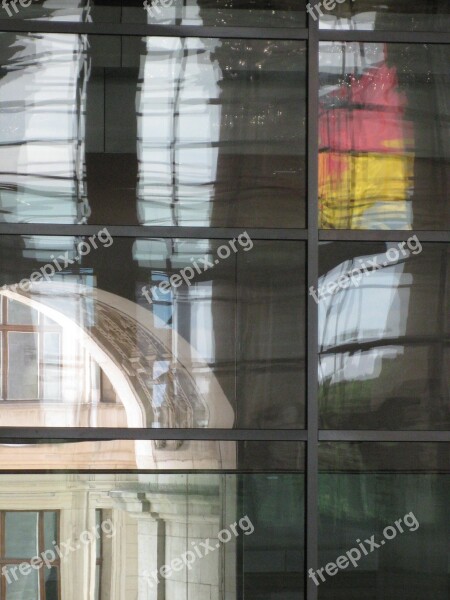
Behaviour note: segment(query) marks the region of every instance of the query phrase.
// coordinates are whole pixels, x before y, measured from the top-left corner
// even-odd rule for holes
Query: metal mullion
[[[293,429],[289,430],[263,429],[259,430],[241,429],[212,429],[200,428],[196,429],[166,428],[106,428],[44,427],[0,427],[0,443],[56,443],[78,441],[147,440],[237,441],[297,441],[304,442],[308,439],[306,430]]]
[[[319,41],[339,41],[377,43],[396,43],[419,44],[450,44],[448,32],[395,31],[388,31],[346,30],[329,30],[321,29],[319,32]]]
[[[318,591],[312,579],[307,577],[308,569],[317,570],[318,566],[318,431],[319,424],[318,405],[318,306],[311,295],[307,294],[307,458],[306,471],[305,576],[306,600],[318,600]],[[318,109],[319,87],[319,37],[318,22],[309,17],[308,64],[307,106],[308,122],[307,130],[308,148],[307,182],[308,232],[307,276],[308,291],[311,286],[317,287],[319,271],[318,202]]]
[[[339,241],[346,242],[353,241],[376,242],[386,242],[391,241],[398,242],[407,240],[415,235],[422,242],[450,242],[450,231],[410,230],[345,230],[334,229],[330,230],[319,230],[319,239],[322,241]]]
[[[306,229],[253,228],[249,227],[210,227],[172,226],[134,226],[101,224],[97,225],[68,225],[46,224],[12,224],[0,223],[0,235],[67,236],[88,236],[96,234],[102,229],[106,227],[112,237],[176,238],[197,239],[228,239],[236,237],[246,231],[252,240],[282,240],[303,241],[307,239],[308,234]]]
[[[0,31],[9,32],[25,32],[82,34],[99,35],[175,37],[221,38],[278,40],[308,40],[308,28],[249,27],[231,26],[158,25],[131,23],[114,24],[110,23],[91,23],[15,20],[0,20]]]

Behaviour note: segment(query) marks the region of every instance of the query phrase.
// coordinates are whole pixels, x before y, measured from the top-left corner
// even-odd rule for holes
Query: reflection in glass
[[[12,444],[0,444],[0,470],[11,471],[26,469],[31,471],[40,469],[55,470],[79,469],[84,470],[124,470],[145,469],[155,471],[172,471],[205,470],[212,471],[241,469],[247,472],[264,472],[268,471],[287,472],[302,471],[304,467],[304,447],[303,443],[283,442],[239,442],[176,440],[129,440],[118,439],[114,440],[91,442],[48,442]],[[49,513],[45,513],[45,543],[47,547],[55,533],[56,525]]]
[[[354,548],[358,548],[361,541],[368,552],[366,556],[362,552],[356,568],[348,564],[331,576],[325,574],[318,591],[320,600],[359,600],[363,597],[369,600],[406,600],[432,597],[438,600],[447,600],[450,592],[450,560],[448,507],[450,499],[450,444],[384,443],[321,443],[319,453],[319,501],[320,517],[319,540],[319,564],[325,566]],[[363,543],[372,537],[379,548]],[[394,531],[389,528],[384,536],[385,527],[394,527]],[[402,531],[396,526],[399,519]]]
[[[5,538],[4,547],[5,557],[12,559],[24,559],[34,557],[38,551],[38,512],[6,512],[4,517],[5,529]]]
[[[306,44],[293,41],[190,38],[95,36],[60,34],[0,33],[0,61],[3,66],[0,78],[0,135],[0,219],[6,222],[85,223],[152,225],[303,227],[305,223],[305,98]]]
[[[322,42],[320,46],[319,184],[320,226],[325,229],[444,229],[449,227],[448,188],[450,168],[449,126],[450,107],[448,100],[450,89],[450,78],[446,67],[449,58],[447,46],[344,42]]]
[[[417,238],[411,238],[403,246],[405,254],[398,243],[334,243],[321,245],[319,292],[319,372],[321,423],[325,428],[364,429],[448,429],[450,425],[449,298],[450,266],[449,246],[442,244],[421,244]]]
[[[447,0],[360,0],[337,0],[337,2],[327,4],[332,6],[331,10],[324,10],[319,20],[319,28],[337,30],[386,30],[409,31],[448,31],[450,27],[450,8]],[[317,19],[319,12],[316,8],[315,14]]]
[[[13,502],[32,508],[38,504],[41,509],[56,503],[60,506],[60,547],[65,554],[62,561],[61,596],[62,600],[77,600],[88,596],[83,590],[94,592],[96,578],[101,579],[97,596],[100,600],[123,599],[116,591],[126,589],[126,598],[149,598],[163,596],[167,600],[183,600],[206,597],[222,600],[259,600],[270,596],[281,600],[304,599],[304,473],[278,474],[270,473],[254,475],[226,474],[117,474],[61,474],[0,476],[0,487],[4,493],[0,501],[0,511],[7,510]],[[57,600],[56,584],[60,566],[56,564],[44,573],[46,597]],[[18,585],[23,586],[26,578],[18,573]],[[100,564],[98,560],[98,538],[102,549]],[[88,535],[92,538],[92,543],[81,543]],[[101,506],[101,523],[95,518]],[[162,577],[160,570],[165,565],[169,566]],[[25,596],[13,596],[14,600],[22,600]]]
[[[3,372],[7,369],[9,387],[2,398],[16,401],[0,406],[0,424],[9,425],[50,426],[124,427],[295,428],[304,426],[304,389],[305,244],[296,242],[253,241],[244,233],[234,240],[202,240],[110,238],[83,256],[79,256],[80,238],[67,237],[3,236],[0,242],[0,281],[8,282],[0,292],[0,301],[22,303],[32,311],[34,325],[0,325],[3,333],[13,337],[2,356]],[[54,273],[44,278],[41,269],[56,257],[63,257]],[[23,352],[30,344],[29,337],[34,341],[34,354]],[[15,283],[26,279],[21,288]]]
[[[5,596],[6,600],[34,600],[39,599],[39,586],[38,571],[32,571],[26,576],[18,576],[17,580],[11,575],[10,580],[5,582]],[[5,565],[9,572],[13,572],[14,567],[18,565]]]
[[[258,2],[237,0],[149,0],[146,5],[142,0],[54,0],[30,0],[30,6],[23,8],[18,4],[4,7],[0,12],[0,18],[16,18],[28,20],[43,20],[104,23],[135,23],[221,26],[277,27],[292,27],[305,26],[305,0],[258,0]]]
[[[87,36],[80,35],[4,33],[0,34],[0,61],[2,65],[0,80],[0,130],[1,134],[0,155],[0,196],[1,220],[8,222],[36,222],[83,223],[90,214],[85,185],[85,140],[86,88],[88,66],[86,60],[88,44]]]

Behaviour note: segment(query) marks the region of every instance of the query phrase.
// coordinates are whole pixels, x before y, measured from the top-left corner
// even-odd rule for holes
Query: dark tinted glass
[[[319,583],[318,596],[320,600],[397,600],[432,597],[438,600],[446,600],[450,593],[450,560],[448,507],[450,500],[450,444],[437,444],[329,443],[320,445],[319,505],[320,509],[319,561],[324,581],[318,572],[313,573]]]
[[[61,597],[66,599],[72,586],[94,590],[96,572],[87,559],[92,557],[98,532],[102,540],[102,598],[113,598],[115,590],[126,589],[126,598],[137,598],[138,594],[159,597],[163,589],[167,599],[187,600],[206,598],[221,598],[253,600],[272,599],[282,600],[303,599],[304,571],[304,473],[286,474],[267,473],[261,474],[141,474],[61,474],[0,476],[2,495],[10,497],[1,500],[1,508],[12,502],[42,507],[50,488],[53,493],[48,501],[61,505],[61,542],[62,564]],[[101,528],[95,527],[95,510],[102,507]],[[22,591],[27,577],[17,573],[17,590]],[[24,595],[23,591],[12,598],[35,600],[39,595]],[[53,574],[45,580],[54,582],[57,572]],[[90,499],[81,504],[80,497]],[[117,555],[122,557],[118,568]]]
[[[3,372],[10,374],[3,384],[2,425],[162,427],[214,427],[296,428],[304,425],[304,303],[305,250],[303,242],[252,241],[246,232],[233,240],[201,240],[112,238],[106,228],[90,238],[19,236],[3,236],[0,240],[0,280],[6,284],[0,291],[3,315],[7,313],[8,299],[30,306],[37,313],[32,325],[26,312],[22,324],[0,325],[3,335],[8,334],[2,353]],[[26,336],[19,348],[16,337]],[[34,338],[31,347],[27,336]]]
[[[437,230],[450,228],[450,212],[448,198],[450,175],[450,76],[449,72],[450,46],[418,44],[414,45],[352,42],[322,42],[320,48],[319,182],[320,226],[325,229],[406,229]]]
[[[0,222],[82,223],[148,225],[303,227],[305,222],[305,46],[303,42],[156,37],[152,38],[51,34],[0,33],[0,43]]]
[[[328,0],[324,2],[311,3],[312,5],[323,4],[322,11],[312,10],[313,18],[320,21],[320,27],[324,29],[343,30],[386,30],[409,31],[448,31],[450,27],[450,6],[448,0]]]
[[[50,3],[46,0],[16,0],[15,7],[6,0],[0,8],[0,19],[12,18],[28,20],[43,20],[106,23],[134,23],[219,26],[282,27],[305,27],[305,0],[133,0],[55,0]]]
[[[448,429],[450,425],[450,319],[450,247],[445,244],[423,244],[414,236],[404,243],[326,243],[320,249],[319,313],[319,385],[321,423],[324,428],[365,429]]]

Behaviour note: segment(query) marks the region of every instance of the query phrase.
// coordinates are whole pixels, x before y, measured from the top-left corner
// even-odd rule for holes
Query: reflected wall
[[[92,475],[1,475],[0,514],[6,518],[2,523],[8,539],[16,540],[2,548],[1,561],[4,565],[2,581],[4,597],[32,600],[39,589],[39,577],[47,572],[45,564],[30,563],[33,557],[40,556],[32,524],[41,510],[55,519],[42,524],[44,554],[53,570],[53,587],[46,581],[42,587],[46,600],[68,600],[81,597],[108,600],[136,597],[144,600],[202,598],[240,598],[244,586],[246,599],[268,598],[272,594],[283,600],[295,597],[303,598],[303,571],[304,547],[303,536],[304,488],[302,473],[245,475],[217,474],[104,474]],[[28,575],[21,573],[14,554],[30,567]],[[30,521],[31,527],[23,528]]]

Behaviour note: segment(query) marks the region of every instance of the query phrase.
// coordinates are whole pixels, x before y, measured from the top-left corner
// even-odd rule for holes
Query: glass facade
[[[448,193],[450,154],[449,6],[446,1],[296,0],[5,0],[0,6],[0,600],[375,600],[448,599],[450,591],[450,531],[446,509],[450,500],[450,218]]]

